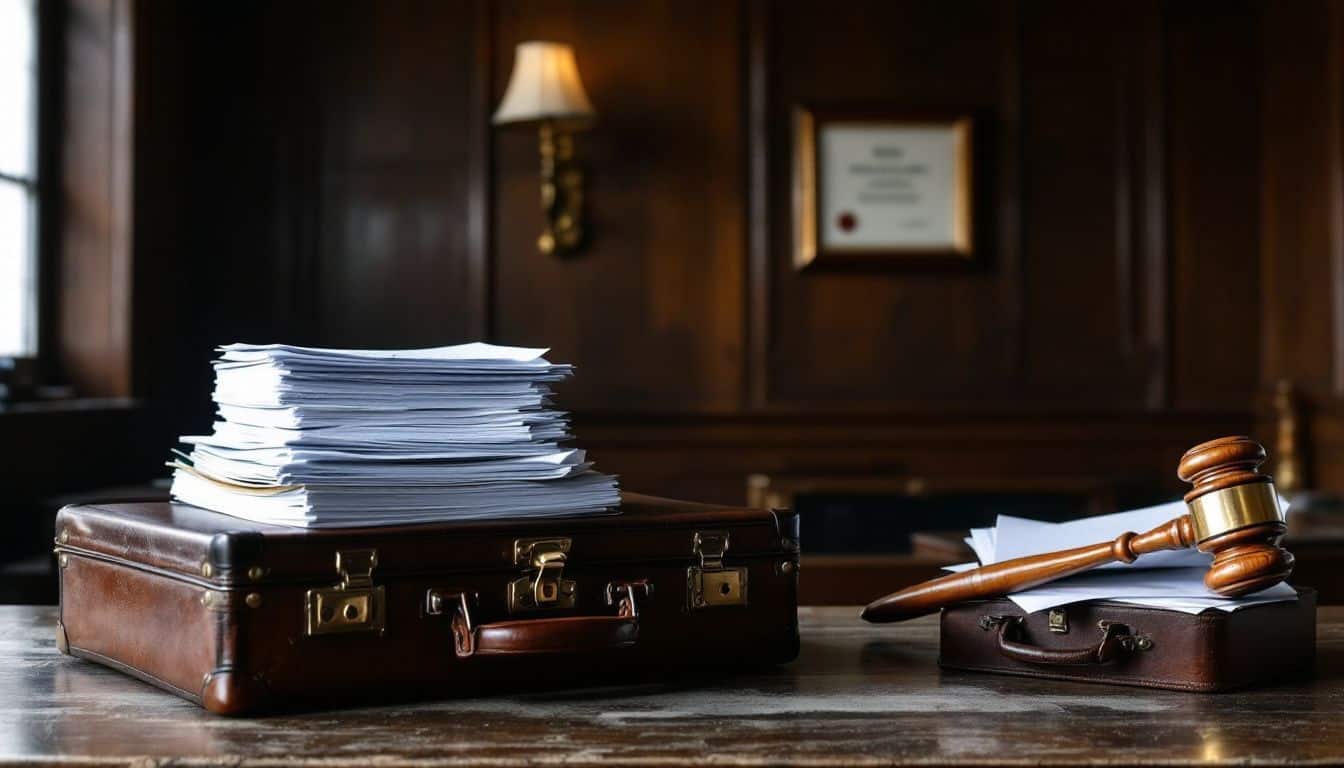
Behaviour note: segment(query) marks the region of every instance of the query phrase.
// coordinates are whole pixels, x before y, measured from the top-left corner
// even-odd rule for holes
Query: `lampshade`
[[[549,120],[580,120],[594,116],[595,112],[583,88],[572,48],[568,45],[550,42],[532,41],[517,45],[512,75],[501,102],[492,120],[496,124]]]

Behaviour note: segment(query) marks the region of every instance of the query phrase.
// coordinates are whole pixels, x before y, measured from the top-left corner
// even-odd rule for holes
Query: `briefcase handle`
[[[1107,664],[1127,654],[1135,648],[1135,637],[1127,633],[1125,625],[1107,621],[1100,622],[1101,638],[1097,644],[1081,648],[1067,649],[1047,649],[1021,642],[1012,638],[1022,621],[1022,616],[986,616],[980,621],[985,628],[998,624],[997,643],[999,652],[1005,657],[1029,664],[1061,666],[1098,665]]]
[[[606,590],[607,603],[619,606],[616,616],[579,616],[513,620],[476,625],[471,620],[470,604],[474,596],[464,592],[429,590],[426,599],[427,614],[450,613],[455,652],[459,658],[493,655],[542,655],[593,652],[632,647],[637,643],[639,632],[637,597],[647,597],[651,592],[651,584],[641,581],[609,583]]]

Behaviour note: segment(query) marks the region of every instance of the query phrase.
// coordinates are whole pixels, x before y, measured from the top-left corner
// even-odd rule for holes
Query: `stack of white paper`
[[[1202,583],[1212,557],[1193,549],[1147,554],[1130,564],[1113,563],[1085,573],[1008,595],[1023,611],[1034,612],[1080,601],[1105,599],[1196,614],[1208,610],[1232,611],[1252,605],[1296,599],[1296,592],[1284,583],[1241,598],[1222,598]],[[972,529],[966,541],[983,565],[1112,540],[1125,531],[1143,533],[1188,512],[1185,502],[1175,502],[1122,513],[1084,518],[1063,523],[1050,523],[1003,515],[998,516],[995,528]],[[974,562],[947,568],[953,571],[970,570],[978,565]]]
[[[334,350],[275,345],[233,344],[220,348],[213,396],[220,416],[211,435],[182,437],[193,449],[176,460],[172,494],[184,502],[259,522],[309,527],[363,526],[501,517],[537,517],[601,513],[619,505],[616,478],[592,471],[583,451],[557,445],[569,437],[566,415],[549,407],[549,385],[572,374],[571,366],[546,362],[543,350],[476,344],[416,350]]]

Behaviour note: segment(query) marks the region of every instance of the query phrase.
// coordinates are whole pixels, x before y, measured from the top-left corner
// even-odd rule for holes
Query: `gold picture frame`
[[[834,110],[800,107],[794,111],[793,171],[794,267],[860,266],[881,267],[921,263],[966,264],[975,259],[974,184],[974,119],[968,113],[905,113],[877,110]],[[874,156],[871,162],[841,163],[839,157],[870,151]],[[857,236],[861,221],[876,222],[861,236]],[[838,168],[828,167],[825,152],[836,156]],[[827,136],[834,137],[824,152],[821,142]],[[828,201],[826,190],[836,199]]]

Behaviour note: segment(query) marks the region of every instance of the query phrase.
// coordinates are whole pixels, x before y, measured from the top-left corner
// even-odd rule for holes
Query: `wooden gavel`
[[[1204,583],[1217,594],[1234,597],[1265,589],[1289,577],[1295,558],[1277,544],[1287,529],[1271,478],[1257,471],[1266,458],[1264,447],[1247,437],[1224,437],[1195,446],[1185,453],[1178,466],[1178,477],[1194,486],[1184,497],[1190,512],[1143,534],[1123,533],[1110,542],[1010,560],[934,579],[886,596],[868,604],[860,615],[869,622],[894,622],[925,615],[955,602],[1003,596],[1113,562],[1131,563],[1146,553],[1195,547],[1214,556]]]

